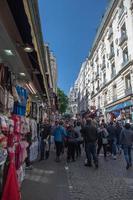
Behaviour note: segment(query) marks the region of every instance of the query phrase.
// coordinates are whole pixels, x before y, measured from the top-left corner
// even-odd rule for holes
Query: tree
[[[65,113],[68,106],[68,98],[66,94],[65,95],[64,91],[62,91],[59,87],[57,91],[59,106],[59,110],[61,114]]]

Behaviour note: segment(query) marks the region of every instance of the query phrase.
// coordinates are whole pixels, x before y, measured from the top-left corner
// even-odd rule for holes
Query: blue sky
[[[54,53],[57,59],[58,67],[58,86],[62,89],[68,94],[69,89],[73,84],[76,79],[80,69],[81,64],[88,55],[90,49],[94,38],[96,34],[96,30],[101,21],[103,15],[107,6],[108,0],[39,0],[39,5],[44,41],[48,43],[51,49]]]

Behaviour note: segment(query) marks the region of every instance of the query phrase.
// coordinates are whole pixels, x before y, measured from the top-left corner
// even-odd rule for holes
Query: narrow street
[[[22,200],[26,200],[30,199],[35,200],[70,200],[68,199],[75,200],[131,200],[133,196],[133,171],[131,168],[128,172],[125,168],[125,164],[123,158],[123,156],[119,156],[116,161],[109,157],[106,162],[101,154],[99,159],[100,165],[99,169],[85,167],[83,165],[85,157],[83,156],[73,163],[67,165],[64,158],[61,163],[54,163],[54,152],[52,152],[49,160],[41,162],[36,163],[33,170],[26,173],[26,177],[22,189]]]

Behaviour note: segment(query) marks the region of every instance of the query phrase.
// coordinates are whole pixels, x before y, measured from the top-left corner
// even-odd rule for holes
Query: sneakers
[[[83,165],[87,167],[92,167],[92,164],[86,163]]]
[[[116,160],[118,158],[115,156],[113,156],[113,159]]]
[[[32,170],[33,168],[33,166],[31,165],[26,167],[25,166],[25,170]]]

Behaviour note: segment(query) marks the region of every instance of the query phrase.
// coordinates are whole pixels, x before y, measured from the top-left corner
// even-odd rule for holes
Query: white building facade
[[[125,117],[132,119],[133,107],[133,0],[112,0],[105,14],[101,24],[98,31],[94,42],[89,56],[87,61],[82,66],[77,81],[79,83],[78,86],[79,97],[78,102],[79,112],[81,112],[80,106],[84,110],[91,109],[89,108],[94,107],[97,109],[101,109],[107,118],[108,113],[113,114],[118,116],[121,112],[125,112]]]

